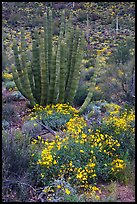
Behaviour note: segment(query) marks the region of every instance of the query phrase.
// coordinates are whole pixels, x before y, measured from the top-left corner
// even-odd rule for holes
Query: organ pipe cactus
[[[25,35],[23,29],[21,31],[21,50],[18,49],[17,41],[14,39],[13,45],[13,49],[15,60],[15,65],[12,65],[13,77],[17,87],[22,94],[29,100],[31,105],[33,106],[36,104],[44,105],[56,103],[65,103],[67,102],[72,103],[77,89],[80,76],[81,67],[81,63],[83,55],[84,35],[77,26],[75,29],[72,22],[73,17],[71,12],[70,17],[67,22],[65,19],[65,12],[63,11],[61,19],[60,33],[58,37],[57,46],[53,41],[53,21],[52,10],[48,10],[45,15],[44,26],[44,33],[40,34],[35,30],[32,37],[32,59],[29,61],[28,56],[27,44],[25,40]]]

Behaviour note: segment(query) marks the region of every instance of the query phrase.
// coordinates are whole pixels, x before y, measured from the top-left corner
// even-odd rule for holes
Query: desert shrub
[[[28,171],[29,167],[29,163],[31,158],[31,153],[29,147],[30,143],[30,139],[27,135],[23,135],[20,130],[17,130],[11,129],[7,131],[3,130],[2,133],[2,196],[3,202],[15,202],[19,201],[20,202],[24,202],[29,201],[29,198],[31,198],[30,191],[30,183]]]
[[[83,22],[87,20],[87,14],[81,10],[78,15],[77,19],[79,22]]]
[[[133,38],[131,37],[130,39],[129,37],[124,41],[120,41],[117,47],[114,51],[110,58],[110,62],[113,63],[119,64],[122,63],[122,64],[126,63],[131,60],[133,55],[131,51],[131,48],[133,51],[135,47],[135,43]]]
[[[14,81],[10,81],[5,84],[6,88],[6,90],[14,90],[16,86]]]
[[[37,105],[31,110],[33,111],[30,115],[30,120],[31,120],[35,122],[35,127],[37,122],[41,122],[46,126],[50,127],[51,129],[56,131],[62,128],[66,123],[73,115],[78,114],[78,111],[74,108],[67,104],[57,104],[55,105],[48,105],[45,107],[44,107]]]
[[[123,107],[123,108],[116,104],[112,103],[108,104],[105,105],[107,112],[106,116],[103,118],[101,123],[100,128],[103,133],[107,133],[111,134],[113,138],[117,139],[120,144],[120,154],[124,156],[128,151],[129,156],[130,159],[133,159],[135,156],[135,116],[134,111],[130,108]]]
[[[94,74],[94,70],[93,69],[89,69],[87,73],[85,75],[85,79],[86,81],[90,81],[91,78]]]
[[[23,135],[19,130],[14,131],[14,129],[11,133],[10,129],[7,133],[7,131],[3,131],[2,143],[3,161],[4,165],[7,169],[7,173],[6,177],[13,175],[20,176],[28,170],[29,164],[30,155],[29,148],[29,142],[30,144],[29,138],[27,135]]]
[[[34,121],[28,121],[24,123],[22,127],[22,133],[29,135],[31,137],[35,136],[41,132],[42,130],[42,126]]]
[[[120,145],[118,141],[109,134],[103,134],[98,130],[92,130],[87,128],[87,124],[84,118],[77,115],[69,119],[69,121],[66,123],[66,127],[63,131],[66,137],[62,138],[56,135],[55,140],[51,142],[45,141],[40,137],[38,139],[40,140],[33,140],[32,143],[33,154],[32,155],[33,160],[31,166],[32,181],[40,185],[49,185],[50,182],[62,176],[72,185],[75,183],[75,185],[85,189],[89,189],[92,191],[99,191],[95,184],[99,180],[108,181],[118,174],[122,173],[126,166],[125,162],[119,152]]]
[[[47,186],[46,185],[42,191],[39,196],[39,200],[42,201],[57,202],[81,202],[85,200],[83,199],[81,199],[77,192],[76,188],[75,188],[68,182],[62,177],[61,177],[57,179],[56,179]]]
[[[86,97],[88,93],[88,87],[86,85],[82,84],[80,84],[77,91],[76,90],[76,94],[74,100],[74,104],[77,106],[81,106],[83,104]]]
[[[13,123],[18,120],[19,120],[19,116],[16,114],[15,107],[14,105],[10,103],[5,103],[7,104],[3,104],[2,111],[2,119],[4,119],[8,122]]]

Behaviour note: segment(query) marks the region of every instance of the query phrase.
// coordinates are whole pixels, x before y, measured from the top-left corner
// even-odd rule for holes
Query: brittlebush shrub
[[[32,151],[32,158],[31,169],[32,181],[40,186],[47,185],[52,181],[61,177],[61,176],[65,178],[70,184],[74,184],[80,187],[85,189],[89,189],[92,191],[99,191],[95,183],[102,180],[105,181],[109,181],[114,178],[117,178],[117,175],[121,174],[124,170],[126,166],[124,159],[121,154],[120,149],[120,144],[117,139],[110,134],[104,133],[97,129],[93,130],[94,129],[87,128],[87,123],[83,116],[79,116],[76,109],[77,114],[72,114],[69,120],[65,125],[64,131],[65,137],[61,138],[57,135],[55,136],[55,140],[51,142],[45,141],[39,135],[38,140],[33,140],[31,145]],[[73,108],[73,109],[75,113],[75,109]]]
[[[123,108],[116,104],[112,103],[109,105],[107,104],[106,108],[109,108],[109,115],[103,118],[102,121],[100,128],[103,133],[112,133],[110,134],[114,137],[113,138],[117,139],[120,144],[120,154],[124,156],[126,153],[128,154],[130,159],[134,159],[135,155],[135,114],[133,109],[124,107]]]
[[[37,121],[40,122],[41,122],[46,126],[50,127],[53,130],[58,131],[69,121],[71,117],[78,114],[78,110],[77,110],[69,105],[70,104],[58,104],[54,105],[48,105],[45,107],[44,107],[37,105],[32,109],[32,113],[29,116],[29,120],[35,121],[34,126],[37,126]]]

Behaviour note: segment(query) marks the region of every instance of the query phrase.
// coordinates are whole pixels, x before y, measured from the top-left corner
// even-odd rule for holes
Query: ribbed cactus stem
[[[47,69],[45,61],[45,54],[44,39],[42,35],[41,34],[40,45],[40,53],[41,51],[40,55],[40,59],[41,73],[41,105],[46,105],[46,98],[48,94],[48,87],[47,80],[45,80],[47,73]]]
[[[55,87],[54,92],[53,103],[57,103],[59,92],[59,81],[60,67],[60,44],[58,44],[57,52],[56,59],[56,74],[55,85],[54,89]]]
[[[66,72],[66,83],[65,87],[67,88],[65,88],[66,92],[65,98],[67,98],[68,84],[70,73],[72,72],[71,68],[71,64],[73,49],[74,32],[74,29],[72,25],[72,13],[70,13],[70,15],[67,27],[67,31],[65,35],[66,37],[67,51],[66,49],[67,53],[67,57]]]
[[[27,97],[26,93],[22,86],[19,75],[15,66],[13,65],[11,66],[12,70],[13,79],[18,89],[22,94],[26,99]]]
[[[56,51],[53,51],[52,56],[52,65],[50,75],[50,84],[49,89],[48,104],[54,103],[53,102],[55,93],[55,89],[56,77],[57,77],[56,74]],[[56,85],[57,87],[57,84]]]
[[[50,83],[50,78],[52,70],[51,71],[52,67],[52,43],[53,29],[52,15],[52,11],[50,9],[49,11],[48,15],[49,13],[48,20],[48,26],[47,24],[48,28],[47,26],[48,30],[48,64],[49,78],[49,85]]]
[[[59,95],[58,102],[60,103],[64,103],[65,91],[65,46],[63,41],[61,42],[60,53],[61,56],[60,61],[60,74],[59,78],[60,76],[59,81]]]
[[[46,75],[45,79],[47,82],[47,88],[46,97],[46,101],[48,101],[48,94],[49,80],[49,75],[48,60],[48,18],[47,13],[45,13],[44,20],[45,20],[44,23],[44,40],[45,54],[45,61],[46,71]]]
[[[76,80],[77,77],[77,79],[78,81],[78,77],[79,73],[78,75],[80,68],[79,70],[79,65],[78,60],[81,64],[81,59],[78,57],[80,57],[78,51],[79,53],[79,49],[78,44],[80,36],[79,29],[77,28],[75,32],[76,32],[75,35],[73,42],[73,46],[71,56],[70,67],[68,79],[66,89],[66,98],[68,102],[69,100],[69,93],[71,89],[71,85],[73,80],[73,78],[76,77],[75,80]],[[74,77],[73,76],[74,74]],[[76,81],[74,82],[75,83]]]
[[[32,66],[32,70],[34,75],[35,91],[35,96],[34,96],[36,99],[38,104],[40,104],[41,94],[41,83],[40,68],[40,57],[39,42],[38,44],[39,39],[37,31],[35,29],[34,36],[34,40],[32,42],[32,59],[33,57]]]
[[[91,92],[89,92],[84,102],[80,108],[79,111],[80,115],[81,114],[85,111],[91,100],[93,93]]]

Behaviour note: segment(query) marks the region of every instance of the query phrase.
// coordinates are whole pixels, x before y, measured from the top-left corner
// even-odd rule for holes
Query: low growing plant
[[[109,181],[114,178],[117,178],[117,175],[121,174],[124,170],[126,166],[123,156],[120,151],[120,144],[117,139],[106,133],[102,133],[99,129],[94,130],[87,127],[87,123],[83,117],[76,114],[72,114],[72,116],[69,120],[64,126],[64,131],[65,137],[61,138],[60,136],[56,135],[54,141],[50,142],[43,140],[39,135],[38,140],[33,140],[32,143],[33,154],[32,155],[33,160],[31,164],[32,172],[32,180],[40,186],[47,185],[52,181],[59,178],[60,176],[64,176],[65,180],[69,182],[71,185],[75,185],[81,188],[85,189],[89,189],[92,191],[99,191],[95,183],[102,180],[105,181]],[[60,107],[58,104],[55,108]],[[51,109],[52,111],[53,105]]]

